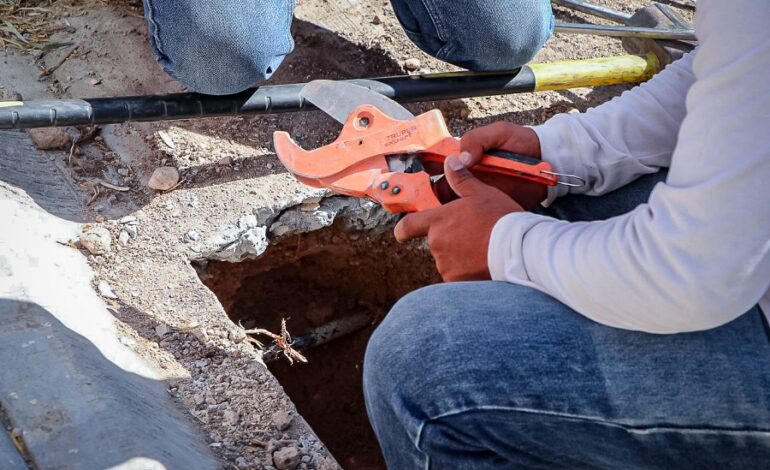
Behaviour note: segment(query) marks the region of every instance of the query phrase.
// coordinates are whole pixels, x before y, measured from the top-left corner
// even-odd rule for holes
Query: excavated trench
[[[331,227],[288,237],[271,243],[266,252],[257,258],[238,263],[211,261],[199,269],[203,282],[216,294],[233,322],[248,328],[263,328],[280,334],[281,320],[285,318],[296,347],[307,357],[308,362],[290,365],[277,348],[270,349],[270,338],[259,337],[267,346],[266,363],[301,413],[344,468],[385,468],[379,449],[366,415],[362,390],[362,370],[364,353],[368,338],[393,304],[403,295],[417,288],[440,281],[428,251],[418,243],[398,244],[389,229],[362,231],[351,229],[344,223],[336,222]]]

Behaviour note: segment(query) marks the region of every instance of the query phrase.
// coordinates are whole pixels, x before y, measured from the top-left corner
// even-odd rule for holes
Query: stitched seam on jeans
[[[596,417],[516,407],[496,406],[475,406],[446,412],[422,421],[415,437],[415,446],[424,453],[420,443],[425,426],[431,421],[472,411],[510,411],[527,414],[535,414],[589,422],[623,429],[630,432],[642,434],[653,432],[707,433],[714,432],[726,434],[770,434],[770,429],[744,429],[724,428],[709,426],[678,426],[674,425],[654,426],[637,426],[629,425]]]
[[[450,41],[445,44],[442,48],[437,51],[436,56],[436,58],[443,60],[447,57],[453,52],[456,47],[455,43]]]
[[[431,0],[417,0],[422,1],[428,14],[428,16],[431,20],[436,30],[439,40],[446,42],[447,38],[446,32],[444,24],[440,21],[440,16],[437,12],[438,10],[435,6]]]
[[[148,22],[152,24],[154,28],[154,32],[151,34],[157,53],[165,59],[168,60],[168,56],[164,51],[162,46],[162,42],[160,36],[160,30],[159,23],[154,20],[154,9],[152,1],[149,0],[145,3],[148,7],[145,17],[146,17]]]
[[[287,33],[288,39],[286,43],[287,54],[293,50],[294,46],[294,41],[293,37],[291,33],[291,27],[293,20],[294,16],[294,12],[296,8],[296,0],[289,0],[289,13],[288,18],[285,29],[284,29]]]

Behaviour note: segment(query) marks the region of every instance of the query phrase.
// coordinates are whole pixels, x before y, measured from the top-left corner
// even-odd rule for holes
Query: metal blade
[[[363,104],[373,105],[392,118],[403,120],[411,119],[415,116],[400,104],[380,94],[362,86],[347,82],[327,80],[313,80],[303,87],[299,95],[341,123],[345,122],[354,109]]]

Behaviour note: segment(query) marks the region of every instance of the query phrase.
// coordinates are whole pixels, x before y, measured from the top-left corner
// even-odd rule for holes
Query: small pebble
[[[70,143],[70,137],[63,128],[35,128],[28,131],[33,142],[37,148],[42,150],[66,148]]]
[[[98,255],[104,254],[110,251],[111,245],[111,236],[109,231],[103,227],[94,227],[88,229],[81,234],[80,239],[80,244],[90,252],[91,254]]]
[[[279,470],[290,470],[296,468],[300,461],[300,454],[296,446],[293,445],[289,445],[273,453],[273,460],[275,467]]]
[[[166,324],[164,323],[160,323],[162,324],[158,324],[155,328],[156,335],[161,338],[165,336],[171,332],[171,328]]]
[[[158,191],[166,191],[172,189],[179,181],[180,177],[177,168],[165,166],[166,167],[160,167],[155,170],[149,180],[148,185],[150,188]]]
[[[99,292],[103,297],[111,299],[118,299],[117,295],[113,291],[110,285],[105,281],[103,280],[98,283],[97,287]]]
[[[410,58],[405,61],[404,66],[406,70],[411,71],[415,71],[421,68],[421,63],[419,59],[414,58]]]
[[[382,19],[378,16],[375,15],[372,20],[372,24],[377,25],[381,24],[382,23]]]
[[[224,413],[224,421],[233,426],[234,426],[238,424],[240,419],[239,415],[236,411],[232,410],[226,410]]]
[[[158,135],[165,145],[171,149],[175,149],[175,144],[172,139],[168,133],[162,130],[160,130],[159,132],[158,130]]]
[[[190,229],[185,233],[183,237],[184,241],[188,242],[193,241],[198,241],[200,238],[200,234],[195,230],[194,229]]]
[[[119,242],[124,246],[128,244],[129,239],[130,241],[130,236],[128,232],[124,230],[121,230],[121,231],[118,238]]]
[[[280,410],[275,412],[272,416],[272,420],[278,430],[282,432],[288,429],[291,425],[293,418],[292,414],[285,410]]]
[[[136,239],[138,235],[138,231],[137,226],[134,222],[133,224],[125,224],[122,229],[122,231],[124,231],[129,235],[131,239]]]

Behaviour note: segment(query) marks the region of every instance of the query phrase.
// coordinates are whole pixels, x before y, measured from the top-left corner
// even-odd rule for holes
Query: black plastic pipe
[[[299,93],[305,83],[262,86],[231,95],[217,96],[194,93],[182,93],[162,95],[56,100],[36,100],[21,102],[0,102],[0,129],[17,129],[41,127],[104,124],[132,121],[153,121],[250,114],[280,113],[315,109],[311,104],[300,97]],[[526,66],[513,71],[489,73],[461,72],[349,80],[401,102],[428,101],[535,91],[535,78],[531,69]]]

